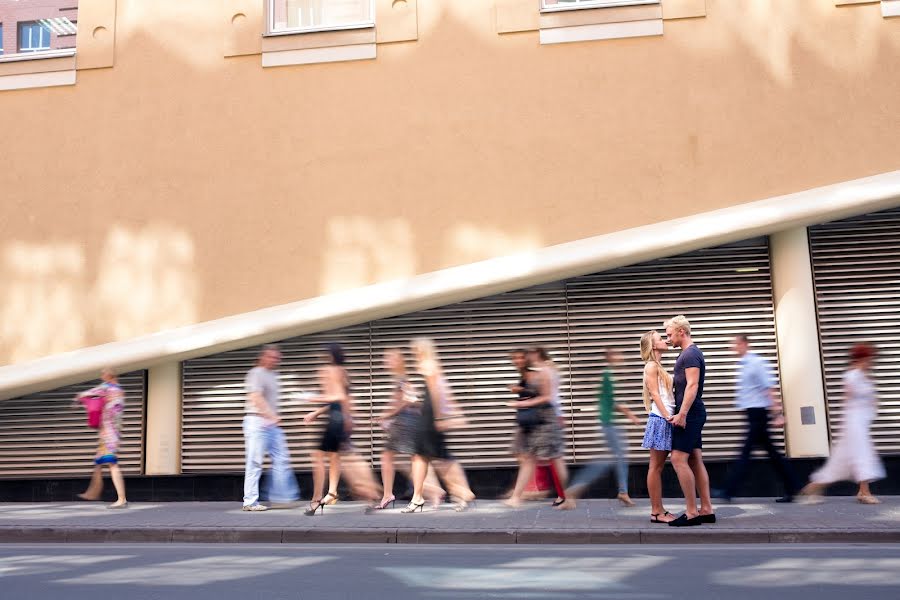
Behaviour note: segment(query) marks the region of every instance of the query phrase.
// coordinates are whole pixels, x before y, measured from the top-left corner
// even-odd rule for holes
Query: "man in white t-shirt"
[[[259,504],[259,481],[262,473],[265,454],[269,453],[272,463],[271,476],[267,491],[270,502],[274,505],[287,505],[299,499],[299,489],[291,463],[285,435],[280,426],[281,419],[278,412],[278,403],[280,387],[276,370],[280,362],[281,354],[277,346],[269,345],[264,347],[258,358],[257,366],[248,372],[245,383],[247,394],[243,424],[246,457],[243,511],[259,512],[267,510],[266,506]]]

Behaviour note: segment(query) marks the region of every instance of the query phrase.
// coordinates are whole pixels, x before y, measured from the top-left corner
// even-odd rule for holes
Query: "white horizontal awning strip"
[[[792,228],[836,220],[900,205],[900,170],[888,173],[602,235],[532,251],[341,292],[122,341],[84,349],[0,368],[0,400],[91,378],[106,365],[113,365],[124,371],[145,368],[163,362],[190,358],[444,305],[736,241]]]

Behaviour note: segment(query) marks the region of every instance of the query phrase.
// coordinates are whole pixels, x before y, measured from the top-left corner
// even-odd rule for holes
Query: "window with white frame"
[[[18,51],[23,53],[30,52],[38,52],[51,49],[51,30],[47,26],[40,22],[36,21],[30,22],[22,22],[18,24]]]
[[[659,4],[660,0],[542,0],[541,8],[546,11],[567,10],[586,8],[599,8],[621,6],[651,4]]]
[[[370,27],[374,25],[374,0],[269,0],[269,33],[303,32]]]

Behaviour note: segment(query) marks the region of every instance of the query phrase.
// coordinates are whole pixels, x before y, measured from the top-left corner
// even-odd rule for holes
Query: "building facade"
[[[793,456],[823,456],[840,425],[839,378],[847,345],[856,339],[875,339],[884,353],[877,372],[885,404],[875,430],[881,452],[899,453],[900,403],[890,392],[894,353],[887,332],[900,315],[893,288],[896,183],[900,49],[897,2],[674,0],[649,1],[449,0],[254,0],[206,1],[73,0],[30,4],[77,9],[74,56],[0,57],[0,125],[15,145],[0,173],[4,212],[0,232],[0,459],[0,477],[73,475],[92,440],[77,416],[57,409],[103,357],[132,371],[128,466],[132,474],[231,472],[240,466],[240,380],[260,342],[285,340],[284,382],[290,392],[309,386],[322,340],[339,339],[349,347],[361,419],[355,443],[376,461],[383,434],[373,425],[387,392],[379,354],[417,334],[436,337],[471,428],[454,436],[455,449],[472,468],[507,466],[512,417],[505,407],[509,349],[545,343],[563,370],[570,461],[578,463],[606,452],[594,428],[593,392],[604,348],[621,347],[629,358],[620,378],[623,400],[640,405],[636,338],[682,311],[696,323],[698,341],[710,357],[710,457],[724,460],[736,453],[742,425],[732,406],[735,361],[728,348],[735,333],[749,333],[778,370],[789,418],[785,444]],[[316,434],[296,419],[287,427],[300,458]]]

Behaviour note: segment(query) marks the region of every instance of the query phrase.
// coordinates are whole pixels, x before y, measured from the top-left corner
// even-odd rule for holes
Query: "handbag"
[[[517,423],[524,431],[529,431],[544,423],[543,416],[539,407],[528,407],[530,408],[517,409],[516,417]]]
[[[103,407],[104,403],[104,396],[86,396],[78,399],[84,405],[87,415],[87,426],[94,429],[99,429],[101,425]]]

